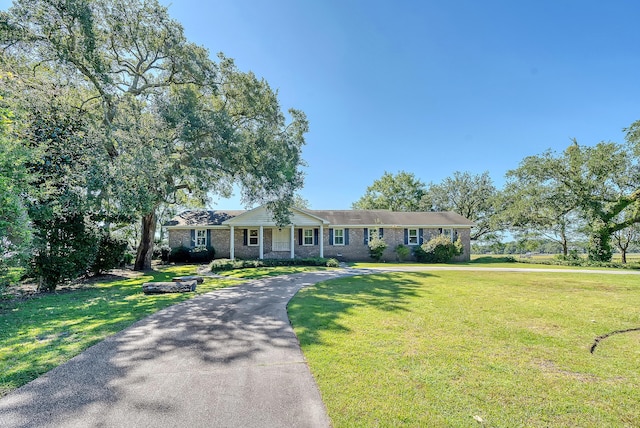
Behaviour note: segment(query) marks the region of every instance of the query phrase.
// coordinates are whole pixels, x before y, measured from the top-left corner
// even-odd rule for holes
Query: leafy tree
[[[634,243],[638,243],[640,240],[640,224],[636,223],[625,228],[617,231],[613,233],[613,240],[616,246],[619,250],[621,254],[621,260],[623,264],[627,264],[627,255],[630,249]]]
[[[474,222],[476,226],[472,229],[471,239],[476,240],[495,231],[497,226],[494,222],[494,215],[496,211],[496,202],[499,193],[487,172],[477,175],[473,175],[467,172],[456,171],[453,176],[445,179],[439,184],[430,183],[420,203],[423,210],[434,211],[453,211]]]
[[[383,237],[379,237],[378,235],[374,235],[369,241],[368,245],[370,252],[370,257],[374,259],[376,262],[380,262],[383,256],[384,251],[388,246]]]
[[[3,15],[3,52],[43,64],[52,63],[62,78],[74,79],[85,96],[76,106],[93,122],[92,135],[98,143],[93,158],[101,172],[99,181],[88,181],[87,186],[98,183],[100,187],[91,191],[96,212],[110,222],[115,219],[130,221],[134,215],[140,219],[141,230],[135,265],[136,269],[150,269],[159,206],[186,199],[204,201],[208,191],[224,196],[229,195],[233,182],[242,185],[245,204],[267,203],[279,223],[286,223],[294,192],[302,183],[300,152],[308,126],[303,112],[290,110],[288,124],[280,108],[275,93],[264,80],[257,79],[252,73],[240,73],[231,60],[220,56],[219,65],[210,59],[206,50],[187,41],[180,26],[157,1],[99,0],[79,0],[62,2],[16,0],[8,15]]]
[[[25,166],[29,158],[29,153],[22,145],[10,140],[6,132],[11,121],[12,113],[3,107],[0,111],[0,288],[9,284],[6,275],[8,267],[22,265],[26,259],[31,239],[31,229],[23,196],[22,191],[28,184],[28,174]]]
[[[581,146],[575,140],[563,153],[558,154],[548,151],[540,155],[526,158],[518,169],[513,172],[514,177],[521,174],[538,188],[550,190],[549,194],[545,196],[547,208],[555,209],[553,203],[557,204],[565,213],[578,212],[583,221],[589,237],[589,259],[597,261],[609,261],[612,255],[611,238],[612,234],[640,221],[640,173],[638,166],[637,147],[628,139],[626,144],[602,142],[593,147]]]
[[[420,211],[420,201],[425,192],[424,184],[414,176],[414,174],[402,171],[394,175],[388,172],[384,172],[383,176],[368,187],[364,195],[357,201],[352,204],[352,209],[385,209],[393,211]]]
[[[507,182],[500,198],[500,211],[495,215],[499,222],[516,233],[532,234],[555,241],[561,245],[563,255],[567,256],[570,243],[580,238],[583,224],[578,211],[578,205],[574,194],[568,193],[560,183],[555,181],[540,181],[537,172],[540,167],[541,158],[537,157],[528,157],[523,160],[518,168],[507,172]]]

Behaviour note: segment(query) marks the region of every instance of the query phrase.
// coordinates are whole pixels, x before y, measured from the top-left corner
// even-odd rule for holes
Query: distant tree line
[[[396,174],[386,172],[369,187],[361,198],[352,204],[354,209],[388,209],[398,211],[454,211],[475,222],[471,237],[476,250],[491,248],[500,253],[520,253],[525,247],[555,249],[566,257],[570,250],[585,250],[590,261],[605,262],[611,260],[614,249],[620,251],[624,263],[628,252],[638,250],[640,239],[640,120],[625,130],[625,143],[602,142],[592,146],[581,145],[575,140],[562,152],[547,151],[539,155],[526,157],[517,168],[507,172],[505,186],[501,189],[496,188],[488,172],[476,175],[466,172],[455,172],[440,183],[425,184],[412,173],[403,171]],[[513,246],[501,247],[501,237],[507,234],[514,238]]]

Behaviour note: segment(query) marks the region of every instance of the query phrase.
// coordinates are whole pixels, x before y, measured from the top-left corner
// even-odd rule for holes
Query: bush
[[[242,260],[238,259],[234,260],[226,259],[218,259],[213,261],[210,265],[211,271],[216,272],[247,268],[270,267],[304,266],[315,266],[338,267],[340,262],[333,258],[328,259],[319,257],[317,258],[276,259],[250,260]]]
[[[126,252],[123,257],[123,264],[126,265],[131,265],[135,259],[135,255],[129,252]]]
[[[117,239],[105,234],[104,234],[99,241],[96,256],[90,267],[90,271],[94,274],[98,275],[116,267],[120,266],[125,257],[128,244],[126,240]]]
[[[30,261],[30,270],[29,275],[38,279],[38,291],[54,291],[58,285],[66,281],[72,280],[89,272],[98,250],[100,236],[93,224],[81,213],[66,217],[58,217],[47,214],[39,216],[34,212],[34,246],[33,255]]]
[[[463,247],[459,238],[454,244],[448,236],[440,235],[433,238],[415,249],[414,252],[416,259],[420,262],[433,263],[447,263],[455,256],[462,254]]]
[[[182,246],[171,249],[169,256],[169,261],[176,263],[185,263],[190,261],[191,254],[189,248]]]
[[[370,252],[370,257],[374,259],[374,261],[379,262],[381,261],[384,252],[387,247],[387,245],[383,238],[376,236],[370,239],[368,244]]]
[[[410,247],[407,246],[402,244],[400,244],[396,246],[395,250],[394,250],[396,254],[399,261],[401,262],[405,260],[409,255],[411,251]]]
[[[170,252],[171,254],[171,249],[169,246],[165,245],[163,245],[160,250],[160,258],[162,262],[166,264],[167,263],[169,262]]]
[[[202,247],[196,247],[190,250],[190,261],[197,263],[207,263],[212,261],[215,255],[215,251],[213,247],[206,247],[200,246]]]

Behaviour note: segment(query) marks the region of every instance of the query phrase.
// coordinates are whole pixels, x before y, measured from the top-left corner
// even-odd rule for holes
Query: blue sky
[[[439,182],[459,170],[477,174],[488,170],[497,186],[503,185],[505,171],[515,168],[525,156],[542,153],[545,149],[564,150],[575,136],[580,143],[591,145],[604,140],[623,142],[623,129],[639,118],[640,32],[636,31],[640,5],[638,1],[545,0],[515,1],[501,0],[378,1],[370,0],[209,0],[162,0],[174,18],[181,22],[189,39],[209,49],[213,57],[219,51],[235,59],[239,68],[264,78],[278,91],[282,109],[295,108],[305,111],[311,124],[302,157],[307,161],[305,187],[300,193],[316,209],[348,209],[383,172],[409,171],[424,182]],[[216,201],[212,209],[244,209],[238,198]],[[8,1],[0,0],[0,8],[6,9]]]

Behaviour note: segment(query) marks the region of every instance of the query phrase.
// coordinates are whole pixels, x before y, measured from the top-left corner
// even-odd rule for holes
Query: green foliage
[[[70,214],[66,217],[47,215],[47,207],[40,209],[39,213],[31,212],[35,230],[34,237],[34,254],[31,260],[30,275],[38,279],[38,289],[42,291],[54,291],[59,284],[76,278],[88,272],[94,261],[99,247],[100,235],[93,225],[81,214]]]
[[[472,231],[471,239],[476,240],[497,230],[500,226],[496,222],[495,216],[500,192],[496,189],[488,172],[477,175],[473,175],[467,172],[456,171],[453,177],[448,177],[439,184],[430,184],[419,204],[422,211],[453,211],[472,221],[476,224]]]
[[[377,262],[381,261],[385,250],[388,246],[384,239],[378,236],[373,236],[369,241],[368,245],[370,253],[370,257],[374,259]]]
[[[414,254],[418,262],[429,263],[447,263],[454,257],[463,254],[463,247],[459,237],[456,242],[452,242],[450,238],[444,235],[438,235],[414,249]]]
[[[330,258],[329,259],[317,257],[315,258],[274,259],[250,260],[243,260],[237,259],[233,260],[229,259],[218,259],[213,261],[210,266],[212,272],[217,272],[249,268],[272,267],[304,266],[333,267],[338,267],[339,263],[336,259]]]
[[[190,250],[190,261],[196,263],[207,263],[211,262],[214,258],[215,254],[215,250],[211,245],[206,247],[196,247]]]
[[[102,274],[111,269],[118,267],[123,263],[128,245],[127,240],[118,239],[106,234],[103,234],[100,239],[96,255],[89,268],[91,272],[97,275]]]
[[[352,204],[353,209],[385,209],[393,211],[418,211],[420,207],[420,201],[425,192],[424,184],[411,173],[402,171],[395,175],[388,172],[384,172],[383,176],[368,187],[364,195],[357,201]]]
[[[172,249],[169,255],[168,261],[176,263],[185,263],[189,261],[191,253],[189,248],[184,246],[180,246]]]
[[[410,247],[403,244],[400,244],[396,246],[395,250],[394,250],[400,262],[404,261],[409,256],[411,252],[411,248]]]

